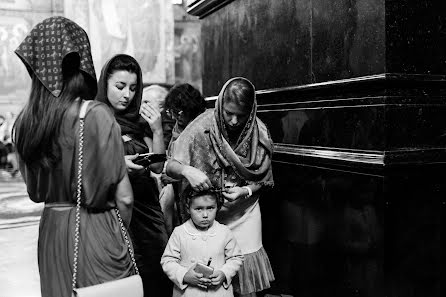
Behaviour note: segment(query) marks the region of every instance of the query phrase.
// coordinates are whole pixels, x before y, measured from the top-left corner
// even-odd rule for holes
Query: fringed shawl
[[[232,168],[235,172],[245,184],[260,184],[268,186],[274,186],[271,164],[271,158],[273,150],[273,144],[267,128],[263,122],[256,117],[257,105],[255,97],[249,118],[236,144],[234,149],[230,146],[222,113],[223,103],[223,95],[228,84],[234,80],[244,80],[249,81],[243,78],[237,77],[228,81],[223,87],[219,94],[214,112],[208,110],[199,116],[187,126],[176,141],[172,155],[172,158],[186,165],[190,165],[203,171],[209,178],[215,187],[219,187],[223,186],[220,179],[222,169],[226,170]]]
[[[260,182],[267,185],[272,183],[271,158],[273,147],[271,138],[265,125],[256,117],[257,107],[256,97],[254,92],[254,100],[249,118],[233,150],[228,141],[229,138],[225,126],[223,115],[223,95],[228,85],[235,80],[244,80],[253,85],[250,81],[244,78],[236,77],[226,82],[219,94],[210,131],[210,137],[214,151],[221,163],[225,167],[231,166],[237,175],[248,181]]]

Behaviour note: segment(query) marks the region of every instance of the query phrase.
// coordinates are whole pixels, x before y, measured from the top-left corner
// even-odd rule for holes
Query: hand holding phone
[[[166,154],[146,153],[142,154],[141,154],[133,160],[133,163],[136,164],[146,167],[154,163],[162,162],[166,161]]]
[[[200,268],[196,269],[198,265],[198,264],[193,265],[195,266],[190,267],[190,268],[186,273],[183,278],[183,282],[188,284],[194,286],[200,287],[206,290],[207,290],[208,286],[211,285],[211,280],[203,275],[203,273],[196,270],[200,270]],[[201,265],[205,266],[206,265],[200,264]]]

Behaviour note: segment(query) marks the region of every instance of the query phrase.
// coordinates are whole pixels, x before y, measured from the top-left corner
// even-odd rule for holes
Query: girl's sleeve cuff
[[[220,269],[224,274],[226,278],[226,280],[222,283],[224,284],[222,284],[225,289],[227,289],[231,286],[232,280],[232,278],[227,271],[226,272],[224,268]]]
[[[176,276],[178,285],[181,290],[185,290],[183,289],[187,288],[188,284],[184,283],[184,277],[188,270],[184,267],[180,267],[176,272]]]

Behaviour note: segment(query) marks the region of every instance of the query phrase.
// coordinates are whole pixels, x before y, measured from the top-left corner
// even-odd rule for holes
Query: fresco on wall
[[[175,47],[175,83],[189,83],[201,90],[202,81],[201,80],[201,63],[200,40],[200,24],[197,22],[177,22],[175,25],[175,37],[174,41]]]
[[[159,0],[146,1],[142,0],[133,0],[129,3],[115,0],[0,0],[0,115],[9,112],[18,113],[25,103],[29,95],[30,81],[26,69],[14,53],[15,49],[34,25],[44,19],[52,15],[62,15],[75,21],[85,29],[90,38],[95,66],[98,76],[103,64],[112,56],[118,53],[126,53],[135,57],[139,62],[143,71],[143,78],[144,82],[174,83],[174,26],[172,6],[169,1]]]
[[[61,11],[63,7],[63,0],[50,0],[52,1],[46,0],[0,0],[0,9],[11,10],[22,10],[40,12]]]
[[[11,112],[16,113],[21,107],[28,97],[28,93],[30,82],[29,76],[24,66],[14,53],[15,50],[26,35],[32,26],[32,20],[27,18],[3,16],[0,19],[0,114],[5,114],[5,112]]]
[[[28,10],[32,8],[32,1],[30,0],[0,0],[0,9]]]
[[[63,14],[63,0],[0,0],[0,115],[4,115],[8,113],[15,115],[19,112],[27,100],[31,82],[25,67],[14,53],[16,48],[35,24],[48,17],[55,14],[59,15]]]
[[[172,6],[168,1],[160,0],[147,1],[143,0],[133,0],[131,4],[118,0],[65,0],[65,16],[79,23],[88,33],[92,48],[92,53],[96,71],[99,77],[100,69],[109,58],[119,53],[124,53],[134,56],[140,64],[142,69],[144,82],[165,82],[174,83],[173,70],[173,54],[169,54],[173,47],[173,19]]]

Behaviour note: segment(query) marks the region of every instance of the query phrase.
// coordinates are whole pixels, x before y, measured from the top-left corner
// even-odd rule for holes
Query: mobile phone
[[[133,160],[133,163],[139,165],[146,167],[154,163],[162,162],[166,161],[166,154],[146,153],[142,154],[141,154]]]
[[[214,270],[211,266],[207,266],[201,263],[197,263],[194,269],[195,272],[203,274],[203,277],[208,278],[211,276]]]

